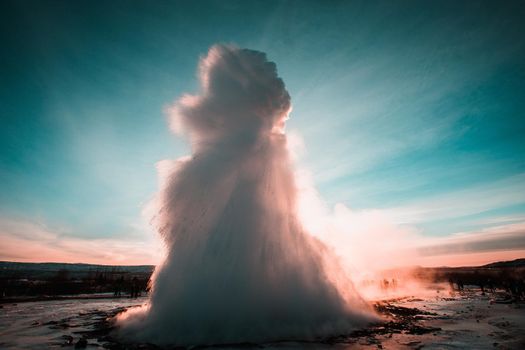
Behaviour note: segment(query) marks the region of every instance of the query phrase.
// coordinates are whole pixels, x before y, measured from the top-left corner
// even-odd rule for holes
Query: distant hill
[[[521,258],[514,260],[510,261],[506,261],[496,262],[485,265],[481,267],[488,268],[507,268],[525,267],[525,258]]]
[[[54,277],[60,272],[66,272],[70,278],[83,278],[102,273],[109,276],[135,276],[145,278],[149,278],[155,267],[152,265],[132,265],[128,266],[110,265],[104,265],[77,263],[34,263],[18,262],[0,261],[0,278],[9,278],[36,280],[41,279],[45,280]],[[476,267],[461,267],[451,268],[447,267],[425,268],[418,268],[421,270],[438,271],[436,270],[459,270],[467,268],[471,269],[490,268],[494,269],[499,268],[516,268],[525,267],[525,257],[517,260],[496,262]]]
[[[46,279],[57,275],[59,271],[67,271],[70,277],[81,278],[94,274],[99,274],[101,273],[117,275],[135,275],[139,276],[146,275],[150,275],[154,269],[154,265],[123,266],[103,265],[76,263],[34,263],[16,262],[0,261],[0,278],[12,278],[16,276],[16,278],[35,279]]]

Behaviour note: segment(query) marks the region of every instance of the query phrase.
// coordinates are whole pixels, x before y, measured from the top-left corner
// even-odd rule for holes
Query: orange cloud
[[[0,260],[35,262],[77,262],[98,264],[125,265],[157,264],[162,254],[162,248],[152,235],[145,236],[142,240],[136,239],[99,239],[74,237],[65,235],[58,230],[53,230],[40,223],[29,221],[0,218],[0,238],[2,243],[0,247]]]

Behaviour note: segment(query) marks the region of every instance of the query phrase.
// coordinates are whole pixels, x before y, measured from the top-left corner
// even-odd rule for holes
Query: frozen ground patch
[[[306,342],[285,340],[278,342],[259,344],[232,344],[213,347],[218,348],[314,349],[525,349],[525,305],[520,303],[506,304],[494,304],[489,297],[480,295],[478,291],[466,291],[451,296],[440,294],[422,299],[418,298],[406,298],[378,301],[375,307],[384,316],[385,322],[360,330],[335,337]],[[108,300],[70,300],[31,302],[15,304],[4,304],[0,310],[0,349],[29,349],[81,347],[89,348],[132,349],[159,349],[150,344],[121,344],[111,334],[111,318],[125,309],[143,304],[147,298],[131,299],[124,298]]]

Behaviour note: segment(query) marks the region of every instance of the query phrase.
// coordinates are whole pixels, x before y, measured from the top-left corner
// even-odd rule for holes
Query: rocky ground
[[[443,296],[443,293],[423,298],[407,297],[373,302],[376,310],[383,317],[383,321],[363,329],[335,337],[306,342],[288,341],[284,340],[265,344],[234,344],[213,346],[218,348],[319,349],[454,349],[462,348],[479,349],[525,349],[525,304],[505,301],[496,295],[481,295],[480,291],[472,289],[456,294]],[[117,349],[158,349],[152,344],[121,344],[112,335],[114,316],[126,309],[143,304],[145,299],[123,299],[108,300],[67,300],[45,301],[1,305],[0,314],[0,349],[80,348]]]

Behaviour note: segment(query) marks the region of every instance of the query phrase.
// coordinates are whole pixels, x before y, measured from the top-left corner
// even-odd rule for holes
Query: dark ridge
[[[488,268],[505,268],[507,267],[512,268],[521,267],[525,267],[525,258],[519,258],[521,259],[517,259],[510,261],[504,261],[496,262],[484,265],[481,267]]]
[[[79,263],[60,263],[48,262],[42,263],[18,262],[0,261],[0,278],[12,277],[14,274],[19,278],[33,279],[46,278],[56,275],[60,271],[68,271],[70,277],[80,278],[95,272],[104,272],[115,273],[136,274],[140,275],[147,274],[151,274],[156,266],[150,265],[131,265],[127,266],[113,265],[103,265]]]

